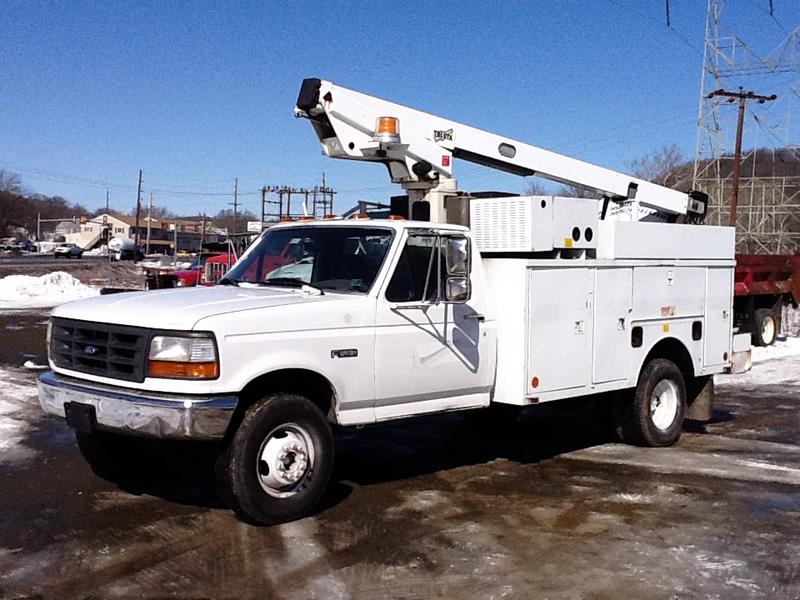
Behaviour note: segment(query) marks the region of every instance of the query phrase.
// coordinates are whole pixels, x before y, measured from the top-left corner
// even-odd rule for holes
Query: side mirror
[[[445,258],[447,272],[446,276],[444,293],[446,302],[465,302],[470,299],[469,260],[469,240],[465,237],[446,237]]]
[[[470,285],[468,277],[447,277],[445,290],[446,302],[466,302],[470,297]]]
[[[454,276],[467,277],[469,270],[469,247],[467,238],[461,237],[448,237],[446,240],[446,263],[448,276]]]

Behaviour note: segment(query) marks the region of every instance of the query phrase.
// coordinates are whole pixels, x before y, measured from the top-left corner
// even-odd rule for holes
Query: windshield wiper
[[[306,282],[301,279],[297,278],[285,277],[276,277],[272,278],[268,278],[262,282],[256,282],[260,285],[276,285],[281,286],[300,287],[303,285],[307,285]]]
[[[279,286],[294,287],[304,289],[304,291],[311,290],[321,295],[325,295],[323,289],[305,282],[299,278],[283,277],[277,277],[271,278],[257,284],[264,286],[274,285]]]

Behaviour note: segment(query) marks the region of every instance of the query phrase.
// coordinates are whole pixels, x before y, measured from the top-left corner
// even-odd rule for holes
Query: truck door
[[[392,273],[378,300],[376,323],[376,396],[375,413],[378,420],[400,416],[441,410],[488,405],[492,368],[488,346],[495,339],[485,331],[483,290],[471,285],[471,243],[466,236],[424,231],[406,234],[400,254],[395,261]],[[448,248],[463,248],[463,261],[448,260]]]

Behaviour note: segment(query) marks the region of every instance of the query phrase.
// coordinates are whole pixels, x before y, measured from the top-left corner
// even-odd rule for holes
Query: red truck
[[[772,344],[781,329],[782,306],[789,304],[796,306],[800,303],[800,255],[758,255],[736,254],[734,301],[735,322],[741,332],[751,332],[753,345],[767,346]]]
[[[220,253],[201,258],[200,262],[193,269],[181,270],[170,273],[175,280],[174,287],[189,287],[199,285],[215,285],[226,274],[228,270],[236,261],[235,255],[228,253]]]
[[[179,270],[174,270],[147,274],[147,289],[159,289],[179,287],[191,287],[199,285],[215,285],[226,274],[228,270],[236,261],[236,256],[231,253],[216,253],[212,254],[205,254],[196,259],[192,268]]]

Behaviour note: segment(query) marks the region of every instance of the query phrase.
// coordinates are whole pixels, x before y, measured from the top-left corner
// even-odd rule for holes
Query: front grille
[[[144,382],[146,358],[151,331],[145,328],[125,326],[59,318],[53,318],[50,345],[50,356],[56,366],[80,372],[129,381]]]

